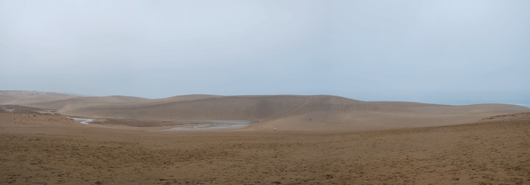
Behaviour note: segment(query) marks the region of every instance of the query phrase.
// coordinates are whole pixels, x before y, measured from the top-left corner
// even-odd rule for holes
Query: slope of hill
[[[478,121],[483,118],[503,114],[525,112],[530,112],[529,108],[514,105],[498,104],[482,104],[458,106],[428,104],[408,102],[367,102],[349,99],[341,97],[324,95],[312,96],[286,95],[250,96],[186,95],[160,99],[149,99],[134,97],[117,96],[99,97],[88,97],[49,93],[32,93],[30,97],[25,93],[8,93],[0,92],[0,99],[3,104],[14,104],[47,109],[55,109],[62,114],[82,117],[166,121],[181,120],[210,120],[214,119],[245,120],[260,121],[245,129],[260,130],[270,130],[274,128],[293,131],[345,131],[434,126],[460,124]]]
[[[276,132],[242,132],[238,130],[181,132],[150,132],[143,129],[111,129],[81,124],[60,116],[8,113],[0,113],[0,180],[0,184],[224,184],[496,184],[528,184],[530,177],[530,114],[510,114],[490,117],[482,122],[460,125],[346,133],[285,132],[281,129]]]

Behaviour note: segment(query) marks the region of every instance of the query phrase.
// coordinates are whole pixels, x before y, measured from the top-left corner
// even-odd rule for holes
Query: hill
[[[530,112],[529,108],[514,105],[500,104],[482,104],[458,106],[429,104],[409,102],[372,102],[360,101],[336,96],[322,95],[311,96],[289,95],[245,96],[186,95],[160,99],[148,99],[136,97],[118,96],[96,97],[80,96],[52,93],[31,93],[25,92],[9,93],[3,90],[0,94],[0,103],[18,105],[48,109],[54,109],[65,115],[95,118],[105,118],[166,121],[181,120],[204,120],[209,119],[249,120],[259,122],[243,129],[258,130],[270,130],[274,128],[292,131],[340,131],[373,130],[396,128],[421,127],[460,124],[479,121],[483,118],[497,115],[524,112]]]

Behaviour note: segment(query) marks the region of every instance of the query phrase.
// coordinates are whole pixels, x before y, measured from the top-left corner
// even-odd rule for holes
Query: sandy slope
[[[365,130],[379,130],[384,129],[422,127],[461,124],[478,121],[483,118],[502,114],[524,112],[529,112],[529,108],[514,105],[496,104],[487,104],[456,106],[403,102],[365,102],[334,96],[306,96],[288,95],[266,96],[229,96],[193,95],[179,96],[161,99],[148,99],[133,97],[116,96],[102,97],[83,97],[53,93],[19,92],[0,91],[0,102],[55,110],[64,115],[94,118],[105,118],[161,121],[184,120],[215,119],[245,120],[260,121],[245,130],[271,130],[275,128],[283,130],[296,131],[324,131],[347,132]]]
[[[252,131],[162,132],[128,129],[112,129],[88,126],[57,116],[30,114],[0,113],[0,184],[530,184],[530,113],[488,117],[482,122],[470,124],[435,127],[343,133],[329,132]]]
[[[530,109],[518,106],[494,104],[451,106],[404,102],[365,102],[332,96],[221,96],[199,95],[181,96],[155,100],[131,97],[83,97],[51,93],[15,92],[1,91],[0,97],[0,139],[0,184],[530,184]],[[199,131],[160,131],[159,123],[170,124],[176,119],[244,119],[261,121],[243,129]],[[112,118],[123,124],[110,125],[98,124],[83,125],[58,113],[97,118]]]

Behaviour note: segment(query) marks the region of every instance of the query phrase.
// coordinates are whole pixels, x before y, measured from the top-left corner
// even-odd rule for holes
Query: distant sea
[[[454,105],[462,105],[479,104],[484,104],[482,103],[434,103],[437,104]],[[501,104],[507,104],[514,105],[523,106],[529,108],[530,108],[530,103],[498,103]],[[493,104],[498,104],[496,103],[490,103]],[[487,104],[491,104],[489,103],[484,103]]]
[[[530,108],[530,104],[513,104],[516,105],[522,106]]]

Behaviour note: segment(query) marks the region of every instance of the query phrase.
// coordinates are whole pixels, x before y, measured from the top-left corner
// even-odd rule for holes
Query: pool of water
[[[217,129],[222,129],[239,128],[247,126],[254,122],[255,121],[243,120],[176,120],[173,122],[183,123],[185,124],[183,124],[173,128],[167,129],[165,131],[189,130],[196,130]]]
[[[84,124],[90,124],[88,123],[94,121],[94,119],[89,119],[79,118],[75,118],[67,117],[67,118],[75,120],[81,120],[81,122],[79,123]]]

